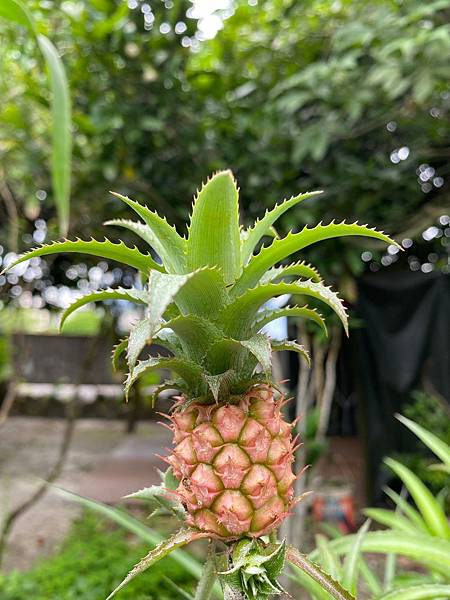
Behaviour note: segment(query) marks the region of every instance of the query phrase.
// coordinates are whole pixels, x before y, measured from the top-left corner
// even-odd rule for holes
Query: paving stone
[[[144,422],[139,424],[136,433],[125,434],[125,423],[120,421],[92,419],[80,419],[77,423],[71,449],[62,474],[56,484],[79,494],[111,504],[117,504],[124,495],[158,482],[157,468],[162,468],[164,463],[153,454],[164,454],[164,448],[170,444],[170,433],[155,422]],[[29,497],[39,483],[49,471],[55,459],[64,428],[64,420],[33,417],[10,417],[0,433],[0,521],[13,508]],[[55,552],[67,533],[73,520],[80,512],[79,506],[62,499],[56,493],[48,492],[39,502],[17,520],[11,532],[3,567],[6,572],[12,569],[24,570],[29,568],[40,558]]]

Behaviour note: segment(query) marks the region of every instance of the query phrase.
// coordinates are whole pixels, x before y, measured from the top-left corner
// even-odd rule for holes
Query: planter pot
[[[351,533],[356,529],[355,506],[353,490],[351,486],[345,485],[340,486],[332,486],[323,488],[314,494],[312,505],[313,518],[317,522],[326,522],[337,526],[343,534]]]

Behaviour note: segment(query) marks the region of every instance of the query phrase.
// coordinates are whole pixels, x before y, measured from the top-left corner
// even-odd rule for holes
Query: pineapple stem
[[[209,542],[207,560],[197,587],[194,600],[210,600],[212,595],[216,578],[215,555],[214,545],[212,541]]]
[[[235,589],[236,588],[230,588],[228,585],[227,587],[224,591],[224,600],[247,600],[246,596],[241,592]]]

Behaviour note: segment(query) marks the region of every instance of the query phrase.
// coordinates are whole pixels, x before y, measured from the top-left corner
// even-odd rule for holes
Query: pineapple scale
[[[282,400],[275,400],[272,388],[267,385],[257,385],[247,392],[237,404],[213,405],[192,404],[185,411],[178,407],[170,417],[175,447],[167,460],[179,482],[176,493],[188,512],[188,524],[214,537],[229,540],[243,536],[258,537],[271,532],[287,515],[294,500],[293,484],[296,478],[291,467],[294,461],[295,441],[292,437],[293,425],[285,421],[281,412]]]

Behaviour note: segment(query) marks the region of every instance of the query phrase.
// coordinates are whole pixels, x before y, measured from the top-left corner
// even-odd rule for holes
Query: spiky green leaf
[[[414,500],[430,530],[433,534],[447,540],[450,539],[450,528],[445,514],[438,501],[418,477],[407,467],[391,458],[386,458],[385,462],[403,482]]]
[[[224,171],[216,174],[203,186],[195,199],[191,219],[187,244],[187,264],[188,270],[193,270],[203,267],[217,267],[221,269],[226,284],[233,282],[239,276],[241,271],[238,199],[238,192],[234,178],[230,171]]]
[[[312,191],[295,196],[285,200],[279,204],[275,205],[271,210],[267,210],[264,216],[256,221],[253,226],[248,229],[246,237],[242,245],[242,263],[245,265],[263,236],[267,235],[269,230],[279,217],[287,211],[299,203],[311,197],[321,194],[321,191]]]
[[[306,361],[309,367],[311,364],[311,359],[309,354],[307,350],[303,346],[292,340],[285,339],[287,340],[275,341],[271,341],[272,351],[290,351],[295,352],[301,355]]]
[[[119,362],[120,358],[127,348],[128,344],[128,336],[118,342],[113,348],[112,357],[112,364],[115,371],[119,371]]]
[[[282,317],[298,317],[308,319],[314,321],[327,336],[327,330],[325,321],[321,315],[314,309],[311,309],[306,306],[301,307],[295,306],[288,306],[280,309],[265,310],[258,313],[252,328],[255,333],[272,321]]]
[[[299,569],[305,573],[317,583],[333,598],[337,600],[355,600],[353,596],[328,574],[323,571],[318,565],[313,562],[305,555],[301,553],[290,545],[287,550],[287,559]]]
[[[298,281],[293,283],[273,283],[261,285],[247,291],[228,305],[224,310],[220,318],[224,331],[234,338],[239,339],[248,333],[260,307],[271,298],[284,294],[294,294],[310,296],[325,303],[334,310],[342,322],[347,333],[348,330],[348,320],[344,306],[337,294],[327,287],[321,284],[309,281]]]
[[[196,271],[181,275],[151,272],[149,283],[149,299],[148,312],[149,318],[156,327],[172,302],[175,302],[183,314],[191,314],[206,317],[215,317],[225,304],[227,294],[221,274],[217,269],[209,268],[203,268]]]
[[[120,288],[110,289],[98,290],[85,295],[76,300],[65,309],[62,315],[60,323],[60,330],[62,329],[65,322],[70,315],[77,310],[87,304],[94,302],[112,300],[120,300],[127,301],[139,304],[145,304],[147,300],[147,296],[146,292],[134,288],[130,289]]]
[[[129,198],[118,193],[112,192],[113,195],[121,200],[129,206],[144,220],[148,227],[147,234],[150,244],[158,255],[169,272],[176,273],[181,273],[185,272],[185,240],[179,235],[174,227],[170,225],[165,218],[161,218],[156,212],[152,211],[147,207]]]
[[[264,561],[265,567],[269,576],[272,581],[276,580],[281,574],[283,570],[285,565],[286,555],[286,540],[283,540],[280,545],[279,543],[275,548],[266,558],[267,560]]]
[[[103,225],[108,226],[112,226],[121,227],[133,232],[142,239],[149,245],[152,246],[152,242],[153,238],[151,231],[147,225],[141,222],[124,219],[113,219],[104,222]]]
[[[327,225],[320,224],[310,229],[306,227],[298,233],[290,233],[282,239],[275,239],[270,246],[265,247],[249,261],[233,290],[234,295],[242,294],[243,291],[257,284],[260,279],[268,269],[289,256],[317,242],[328,239],[347,236],[363,236],[375,238],[385,242],[400,247],[396,242],[383,233],[363,225],[342,223],[338,224],[333,222]]]
[[[236,376],[236,370],[230,369],[222,373],[215,375],[211,375],[207,373],[203,375],[209,389],[215,401],[218,402],[223,398],[225,398],[229,396],[231,386],[235,380]]]
[[[176,334],[180,340],[180,342],[186,356],[196,362],[201,362],[209,348],[214,342],[222,337],[220,330],[205,318],[195,315],[181,315],[164,323],[164,327],[172,329]]]
[[[186,383],[190,389],[195,393],[198,389],[202,381],[202,369],[198,364],[179,357],[152,357],[146,360],[138,362],[134,369],[127,377],[125,383],[125,395],[127,399],[131,388],[138,379],[145,373],[153,370],[166,369],[176,372]]]
[[[123,496],[127,499],[135,499],[145,501],[148,506],[152,509],[163,509],[180,519],[185,519],[186,515],[185,511],[181,503],[177,498],[175,494],[171,494],[165,486],[161,485],[155,485],[141,489],[136,492]]]
[[[231,370],[236,373],[243,379],[251,377],[258,363],[262,365],[267,377],[270,370],[271,360],[271,352],[270,343],[266,336],[258,334],[246,340],[237,340],[230,338],[222,338],[211,345],[205,357],[205,364],[209,372],[215,375]]]
[[[160,534],[141,522],[140,520],[124,511],[73,493],[56,486],[55,491],[61,496],[101,515],[116,523],[121,527],[128,531],[151,546],[155,546],[163,542],[164,538]],[[176,550],[172,555],[173,559],[184,569],[194,577],[199,578],[202,572],[202,564],[189,554],[182,550]],[[217,593],[215,597],[220,597]]]
[[[240,344],[245,348],[249,350],[251,354],[255,357],[265,373],[269,374],[271,370],[271,356],[272,348],[270,340],[263,334],[256,334],[249,339],[241,341]]]
[[[266,272],[260,279],[260,283],[266,283],[278,281],[285,277],[297,276],[306,279],[321,283],[323,280],[316,268],[304,261],[300,261],[286,266],[273,267]]]
[[[206,536],[206,534],[187,529],[183,529],[173,535],[169,538],[163,541],[146,555],[128,574],[119,586],[108,596],[107,600],[111,600],[116,594],[116,593],[122,589],[132,580],[138,575],[163,558],[175,550],[182,547],[195,540]]]
[[[67,240],[59,241],[33,249],[20,256],[4,270],[9,270],[21,263],[32,258],[63,253],[82,253],[116,261],[128,265],[137,269],[147,275],[150,270],[163,271],[163,267],[155,262],[150,255],[141,253],[137,248],[129,248],[122,242],[114,243],[107,239],[102,242],[95,240],[82,240],[77,238],[75,241]]]
[[[127,361],[130,371],[133,370],[140,355],[146,345],[151,343],[152,339],[153,329],[152,324],[149,319],[142,319],[137,322],[135,326],[132,327],[128,340],[127,351]]]

